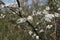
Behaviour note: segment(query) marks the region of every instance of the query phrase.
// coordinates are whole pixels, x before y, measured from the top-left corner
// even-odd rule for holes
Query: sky
[[[3,2],[7,4],[7,3],[10,3],[11,4],[11,3],[14,3],[14,0],[3,0]],[[47,0],[40,0],[40,2],[39,5],[42,5],[45,4],[47,2]],[[32,4],[32,0],[30,0],[28,1],[28,6],[29,4]],[[16,1],[15,2],[16,2]]]
[[[14,3],[14,0],[3,0],[4,3]],[[31,4],[33,2],[30,0],[28,2],[28,4]]]
[[[14,0],[3,0],[4,3],[14,3]]]
[[[15,0],[3,0],[4,3],[10,5],[8,4],[13,4],[17,1]],[[32,4],[32,0],[29,0],[28,3],[28,5]]]
[[[32,0],[29,0],[28,3],[28,4],[32,4]]]

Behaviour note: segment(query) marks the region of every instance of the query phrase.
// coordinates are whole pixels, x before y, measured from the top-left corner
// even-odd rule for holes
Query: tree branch
[[[37,31],[35,29],[33,25],[28,21],[26,21],[32,28],[32,30],[37,34],[35,35],[39,35]],[[18,5],[18,7],[20,7],[20,3],[19,0],[16,0]],[[23,15],[22,17],[20,10],[19,13],[20,15],[19,16],[23,18]],[[39,38],[41,38],[40,36]]]

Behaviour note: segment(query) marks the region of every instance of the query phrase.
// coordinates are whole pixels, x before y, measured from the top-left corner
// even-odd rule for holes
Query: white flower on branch
[[[43,18],[46,20],[44,21],[51,22],[51,19],[47,18]]]
[[[36,25],[37,25],[41,22],[37,22]]]
[[[46,28],[48,29],[50,29],[54,26],[52,25],[47,25]]]
[[[45,21],[50,22],[52,21],[50,20],[54,18],[54,14],[46,14],[44,18],[45,20]]]
[[[59,13],[55,13],[55,17],[59,17],[60,15]]]
[[[60,8],[57,9],[60,10]]]
[[[45,17],[51,19],[54,17],[54,14],[46,14]]]
[[[29,31],[29,33],[31,36],[33,32],[31,31]]]
[[[4,5],[1,5],[2,8],[4,8]]]
[[[24,6],[28,3],[24,2]]]
[[[50,7],[48,6],[46,6],[46,10],[50,10]]]
[[[20,23],[26,22],[26,18],[21,18],[17,20],[18,25]]]
[[[1,14],[0,18],[4,18],[6,15]]]
[[[36,36],[36,39],[39,39],[39,36]]]
[[[42,28],[39,32],[40,33],[45,31],[43,30]]]
[[[13,12],[11,13],[15,14],[17,13]]]
[[[32,12],[32,16],[36,15],[35,12],[37,11],[33,10]]]
[[[1,16],[4,18],[5,16],[6,15]]]
[[[43,14],[48,14],[49,12],[47,10],[43,10]]]
[[[36,36],[35,32],[32,36],[34,38]]]
[[[39,30],[37,28],[34,30]]]
[[[22,7],[20,7],[19,10],[22,10]]]
[[[41,12],[42,11],[37,11],[37,14],[35,15],[42,15]]]
[[[28,16],[27,19],[28,21],[32,22],[33,21],[33,17],[32,16]]]
[[[37,36],[36,35],[35,32],[32,36],[33,37]]]

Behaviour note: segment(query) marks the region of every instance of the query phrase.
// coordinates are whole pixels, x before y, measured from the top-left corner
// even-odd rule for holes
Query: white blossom
[[[46,20],[44,21],[51,22],[51,19],[47,18],[43,18]]]
[[[39,30],[37,28],[34,30]]]
[[[48,6],[46,6],[46,10],[50,10],[50,7]]]
[[[9,6],[13,3],[6,3],[5,6]]]
[[[60,10],[60,8],[57,9]]]
[[[17,21],[18,25],[20,23],[26,22],[26,18],[19,18]]]
[[[17,13],[13,12],[11,13],[15,14]]]
[[[43,14],[48,14],[49,12],[47,10],[43,10]]]
[[[54,17],[54,14],[46,14],[45,17],[51,19]]]
[[[31,31],[29,31],[29,33],[31,36],[33,32]]]
[[[18,13],[18,11],[15,12]]]
[[[39,36],[36,36],[36,39],[39,39]]]
[[[46,28],[48,29],[50,29],[54,26],[52,25],[47,25]]]
[[[32,20],[33,22],[33,17],[32,16],[28,16],[27,19],[27,20],[31,22]]]
[[[37,11],[36,15],[42,15],[41,12],[42,11]]]
[[[44,18],[46,20],[44,21],[51,22],[51,18],[52,19],[55,17],[54,14],[46,14]]]
[[[22,13],[23,14],[25,14],[23,10]]]
[[[26,4],[26,2],[24,2],[24,7]]]
[[[3,14],[0,15],[3,16]]]
[[[36,15],[35,12],[37,11],[33,10],[32,12],[32,16]]]
[[[22,10],[22,7],[20,7],[19,10]]]
[[[20,28],[20,25],[18,25],[18,28]]]
[[[40,23],[38,22],[35,24],[38,25]]]
[[[59,17],[60,15],[59,13],[55,13],[55,17]]]
[[[6,15],[1,14],[0,18],[4,18]]]
[[[34,33],[33,36],[34,37],[37,35]]]
[[[5,16],[6,15],[1,16],[4,18]]]
[[[44,32],[44,30],[42,28],[39,32],[42,33],[40,32]]]
[[[4,5],[1,5],[2,8],[4,8]]]

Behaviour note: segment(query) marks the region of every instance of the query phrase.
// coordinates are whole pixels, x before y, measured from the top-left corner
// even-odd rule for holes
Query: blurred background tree
[[[60,36],[59,38],[60,34],[59,35],[60,30],[59,26],[60,28],[60,20],[59,22],[60,18],[60,1],[58,0],[14,0],[14,3],[6,3],[2,0],[0,0],[0,40],[60,40]],[[7,0],[9,1],[11,0]]]

